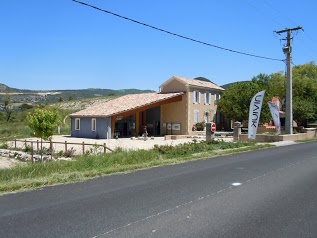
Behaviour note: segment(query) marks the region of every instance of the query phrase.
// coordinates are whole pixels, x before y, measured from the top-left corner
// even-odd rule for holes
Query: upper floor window
[[[215,94],[214,97],[214,105],[216,105],[216,101],[220,99],[221,97],[221,95],[219,94]]]
[[[92,118],[92,131],[96,131],[96,119],[94,118]]]
[[[206,104],[210,105],[211,103],[211,93],[209,92],[205,92],[205,104]]]
[[[80,118],[75,118],[75,130],[80,130]]]
[[[198,104],[200,103],[200,92],[198,91],[193,91],[193,103]]]

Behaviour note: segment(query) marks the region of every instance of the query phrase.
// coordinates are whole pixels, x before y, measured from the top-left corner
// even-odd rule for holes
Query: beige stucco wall
[[[194,112],[197,111],[199,112],[199,122],[201,122],[205,120],[205,112],[209,112],[209,116],[208,121],[213,121],[214,115],[216,113],[217,107],[214,102],[214,94],[219,94],[219,92],[209,89],[211,90],[205,89],[207,90],[196,88],[190,88],[188,94],[188,134],[191,134],[193,125],[195,124],[194,119]],[[194,91],[199,91],[200,93],[200,103],[194,103],[194,99],[193,94]],[[210,104],[205,104],[205,92],[209,92],[212,94]]]
[[[170,80],[172,81],[166,83],[166,85],[165,85],[161,88],[161,92],[163,93],[180,92],[185,92],[187,91],[187,87],[181,82],[175,79],[174,80]]]
[[[182,95],[182,101],[166,104],[161,106],[161,134],[164,135],[169,134],[178,135],[182,135],[187,134],[188,129],[187,126],[188,125],[187,118],[187,94],[183,94],[185,95]],[[172,130],[174,131],[167,130],[167,123],[172,123],[177,124],[178,122],[181,126],[179,131],[177,130]]]
[[[187,86],[182,82],[176,79],[167,82],[161,89],[161,93],[180,92],[187,92],[183,96],[181,102],[172,103],[161,106],[161,134],[163,135],[172,133],[166,130],[166,125],[163,123],[181,123],[181,130],[171,132],[175,135],[189,135],[193,133],[192,128],[194,124],[194,112],[199,110],[199,122],[205,121],[205,113],[209,112],[209,121],[213,121],[217,106],[214,105],[214,95],[220,93],[220,90],[199,88],[200,87]],[[200,103],[198,104],[193,102],[193,91],[200,91]],[[212,94],[210,104],[205,105],[205,92],[208,92]]]

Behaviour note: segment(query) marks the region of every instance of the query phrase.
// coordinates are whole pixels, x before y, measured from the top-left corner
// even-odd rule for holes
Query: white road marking
[[[222,189],[216,192],[214,192],[204,196],[205,197],[200,197],[194,200],[178,205],[174,207],[149,216],[139,220],[130,223],[113,229],[101,234],[97,235],[91,238],[95,238],[103,236],[121,229],[126,228],[130,226],[161,215],[165,213],[167,213],[173,210],[179,209],[181,207],[188,205],[192,203],[197,202],[217,194],[224,192],[233,188],[234,187],[242,185],[242,183],[237,182],[232,184],[232,186]],[[268,172],[257,177],[252,178],[246,181],[245,183],[251,182],[257,180],[266,176],[267,175],[284,170],[284,169],[295,166],[299,164],[303,163],[303,161],[298,161],[298,162],[290,164],[287,165],[278,169]],[[151,232],[156,232],[156,229]]]
[[[238,186],[242,185],[242,183],[236,182],[231,184],[234,186]]]

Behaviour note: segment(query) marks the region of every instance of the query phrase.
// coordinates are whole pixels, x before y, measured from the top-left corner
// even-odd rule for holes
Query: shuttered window
[[[92,118],[92,131],[96,131],[96,119],[94,118]]]
[[[75,118],[75,130],[80,130],[80,118]]]

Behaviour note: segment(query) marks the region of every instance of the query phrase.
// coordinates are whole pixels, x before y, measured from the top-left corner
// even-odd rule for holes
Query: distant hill
[[[87,98],[92,98],[108,96],[120,96],[128,94],[135,94],[142,93],[155,92],[152,90],[126,89],[117,90],[96,88],[73,90],[49,90],[45,91],[37,90],[29,90],[12,88],[4,84],[0,84],[0,102],[2,101],[2,97],[7,93],[9,93],[11,97],[11,101],[14,103],[53,103],[57,102],[66,101],[77,100]]]
[[[27,92],[31,92],[31,90],[24,90],[13,88],[10,87],[4,84],[0,83],[0,93],[20,93]]]
[[[195,77],[197,78],[193,78],[196,80],[208,82],[210,82],[216,85],[218,84],[216,84],[210,80],[204,77]]]

